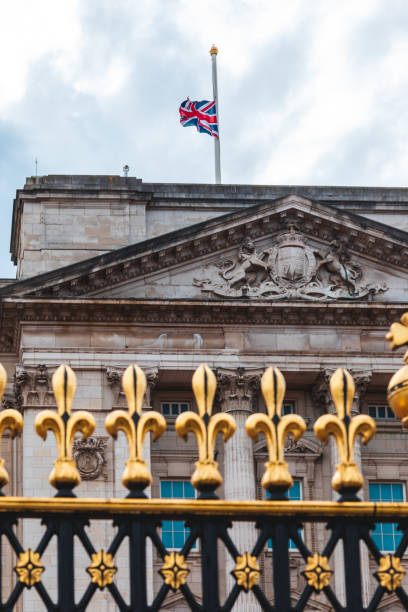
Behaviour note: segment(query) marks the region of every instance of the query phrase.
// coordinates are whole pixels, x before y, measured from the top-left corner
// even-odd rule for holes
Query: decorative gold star
[[[176,552],[172,552],[164,557],[164,562],[160,571],[164,579],[165,584],[169,585],[173,591],[175,591],[185,584],[187,579],[188,574],[190,571],[187,566],[184,556]]]
[[[97,584],[101,590],[113,582],[113,577],[117,570],[113,561],[112,555],[102,550],[91,555],[91,565],[85,570],[91,575],[91,582]]]
[[[30,588],[41,580],[41,575],[44,570],[44,568],[40,561],[40,554],[29,549],[27,551],[20,553],[15,570],[19,577],[19,581],[25,584]]]
[[[311,586],[315,591],[320,592],[321,590],[329,585],[330,578],[333,573],[329,566],[327,557],[315,553],[312,557],[308,557],[308,562],[305,569],[302,573],[305,577],[309,586]]]
[[[381,586],[385,588],[391,593],[401,586],[401,582],[405,573],[405,571],[400,562],[400,558],[389,554],[380,559],[378,571],[374,574],[378,580]]]
[[[258,584],[260,573],[260,569],[256,557],[251,555],[247,551],[244,554],[236,558],[236,565],[232,573],[237,581],[238,586],[242,586],[246,592],[248,591]]]

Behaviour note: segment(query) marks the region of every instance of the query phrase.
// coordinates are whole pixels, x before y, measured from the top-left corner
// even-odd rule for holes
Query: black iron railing
[[[377,503],[360,501],[357,494],[363,485],[363,479],[354,456],[354,443],[358,435],[365,444],[375,434],[375,421],[367,415],[350,415],[355,385],[347,370],[338,369],[331,378],[330,389],[337,414],[322,415],[314,425],[315,435],[324,443],[332,435],[336,442],[339,460],[332,480],[333,489],[339,494],[339,501],[290,501],[286,494],[293,482],[284,458],[284,445],[287,435],[297,441],[307,429],[300,415],[280,414],[285,392],[285,380],[277,368],[268,368],[260,381],[267,411],[251,415],[246,422],[246,432],[254,441],[262,434],[267,442],[268,457],[262,483],[268,494],[268,501],[226,501],[218,499],[215,493],[222,480],[214,454],[216,436],[220,432],[226,442],[235,433],[236,425],[232,417],[225,413],[211,414],[217,381],[207,365],[200,366],[192,377],[198,412],[183,412],[176,420],[176,431],[181,437],[197,436],[198,460],[191,482],[197,491],[197,499],[187,500],[147,499],[144,492],[153,480],[142,454],[144,437],[150,431],[155,439],[165,432],[166,422],[160,413],[141,411],[146,384],[144,372],[134,364],[123,375],[123,386],[129,410],[112,410],[106,421],[106,430],[115,438],[120,429],[127,436],[129,452],[122,480],[129,493],[126,499],[80,499],[72,491],[80,483],[80,476],[72,456],[73,438],[78,431],[86,438],[92,435],[95,425],[93,417],[85,411],[70,411],[76,386],[74,371],[63,364],[53,375],[53,384],[58,410],[45,410],[36,417],[35,430],[44,439],[50,430],[56,435],[57,457],[49,481],[58,490],[55,498],[35,498],[0,496],[0,557],[2,561],[0,576],[0,610],[14,611],[25,590],[35,589],[45,610],[65,612],[93,610],[97,590],[109,593],[113,610],[151,612],[162,609],[169,592],[180,592],[190,609],[196,612],[226,612],[239,609],[251,591],[251,604],[270,612],[300,612],[308,609],[311,598],[324,598],[335,612],[371,612],[378,609],[384,596],[392,594],[408,611],[408,595],[403,583],[406,572],[403,559],[408,545],[408,503]],[[390,405],[406,426],[408,417],[408,366],[404,366],[391,380],[389,390]],[[187,539],[179,550],[166,550],[161,535],[162,520],[182,520],[188,529]],[[372,530],[378,523],[397,523],[402,535],[394,550],[384,555],[377,546]],[[318,551],[307,548],[302,527],[309,522],[324,522],[327,526],[326,542]],[[302,560],[303,589],[294,599],[291,587],[290,542],[295,545]],[[24,547],[20,525],[29,519],[42,522],[42,534],[33,549]],[[21,432],[24,418],[12,409],[0,412],[0,434],[9,428],[12,438]],[[241,550],[234,540],[234,525],[242,521],[253,531],[255,543],[249,550]],[[14,567],[16,579],[6,594],[4,569],[4,541],[9,544],[16,559]],[[109,544],[102,549],[87,527],[101,521],[111,524],[113,534]],[[377,566],[372,572],[377,585],[368,596],[363,596],[362,566],[369,559]],[[394,324],[389,335],[392,347],[408,343],[408,329],[403,318],[402,324]],[[47,570],[44,560],[51,552],[55,549],[56,583],[50,586],[44,578]],[[193,557],[201,566],[201,595],[189,584]],[[127,580],[121,580],[118,553],[127,544]],[[159,559],[158,588],[152,590],[151,559]],[[87,572],[89,579],[82,593],[75,588],[78,571]],[[82,547],[90,561],[78,568],[78,546]],[[2,459],[0,465],[0,487],[8,483],[8,475]],[[273,582],[268,586],[262,575],[268,563]],[[6,384],[5,370],[0,368],[0,396]],[[221,542],[226,552],[221,566],[219,551]],[[336,573],[341,579],[341,595],[336,589]],[[32,604],[23,603],[23,609],[32,610]],[[225,580],[226,565],[230,579]]]

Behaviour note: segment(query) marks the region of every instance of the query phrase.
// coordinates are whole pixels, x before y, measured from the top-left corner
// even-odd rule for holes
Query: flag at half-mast
[[[217,114],[215,101],[192,101],[188,98],[182,102],[179,108],[180,118],[180,122],[183,127],[195,126],[199,132],[208,134],[218,139],[219,138]]]

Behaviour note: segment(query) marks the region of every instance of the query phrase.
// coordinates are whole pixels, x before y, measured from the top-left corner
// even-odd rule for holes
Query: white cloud
[[[78,16],[78,0],[15,0],[2,2],[1,9],[0,32],[0,50],[2,87],[0,93],[0,113],[10,105],[21,99],[26,92],[27,77],[31,66],[47,54],[51,54],[61,67],[69,65],[80,50],[80,28]]]

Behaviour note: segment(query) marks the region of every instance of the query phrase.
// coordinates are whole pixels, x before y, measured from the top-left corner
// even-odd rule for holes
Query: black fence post
[[[58,576],[58,609],[62,612],[72,612],[75,608],[75,595],[74,572],[74,517],[58,521],[57,535]]]

